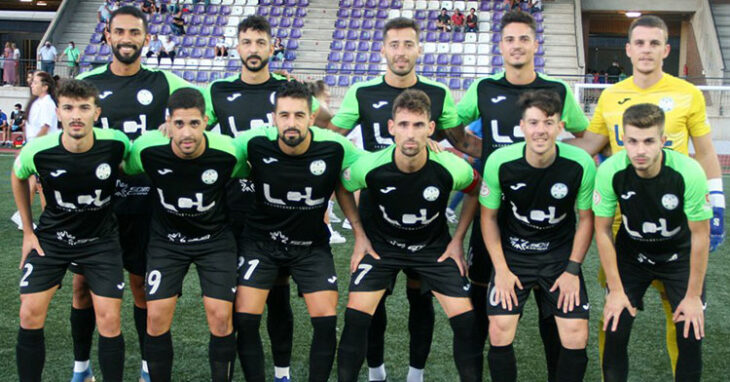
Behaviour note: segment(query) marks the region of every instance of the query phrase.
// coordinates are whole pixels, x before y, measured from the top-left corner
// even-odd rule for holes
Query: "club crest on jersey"
[[[430,187],[425,188],[423,192],[423,196],[425,200],[430,201],[434,201],[439,197],[440,193],[439,189],[433,186],[428,186]]]
[[[601,196],[599,192],[600,191],[594,190],[593,195],[593,204],[596,205],[600,204],[601,200]]]
[[[104,180],[109,178],[111,174],[111,167],[110,165],[106,163],[101,163],[96,169],[95,173],[97,178],[101,180]]]
[[[486,197],[490,194],[490,190],[488,186],[484,180],[482,183],[482,185],[480,191],[480,196],[485,197]]]
[[[552,197],[556,199],[561,199],[567,196],[568,192],[568,187],[563,183],[555,183],[551,188],[550,192],[551,192]]]
[[[146,105],[144,106],[151,104],[153,100],[153,95],[150,91],[146,89],[141,89],[137,94],[137,101],[142,105]]]
[[[661,99],[660,100],[658,104],[658,105],[665,113],[671,111],[674,107],[674,102],[673,98],[669,97],[665,97]]]
[[[678,198],[676,195],[672,194],[664,194],[661,200],[663,207],[669,210],[673,210],[678,206],[679,202]]]
[[[313,175],[317,176],[321,175],[325,172],[326,168],[326,163],[322,160],[314,160],[310,165],[310,171]]]
[[[201,177],[203,183],[208,184],[212,184],[216,182],[218,178],[218,174],[216,170],[212,169],[207,169],[209,170],[204,171]]]
[[[343,172],[343,178],[348,181],[351,180],[351,170],[352,169],[348,168]]]

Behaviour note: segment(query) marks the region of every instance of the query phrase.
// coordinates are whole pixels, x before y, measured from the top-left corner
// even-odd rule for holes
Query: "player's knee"
[[[43,327],[46,316],[46,309],[36,304],[25,303],[21,303],[19,315],[20,321],[20,326],[25,329],[38,329]]]
[[[92,303],[90,291],[86,280],[83,276],[78,275],[74,275],[73,280],[72,287],[73,303],[73,307],[77,309],[86,309],[91,307]]]
[[[162,310],[154,309],[148,309],[147,314],[147,333],[153,336],[158,336],[163,334],[169,330],[172,317],[166,312]]]
[[[512,334],[514,331],[513,325],[510,316],[497,316],[489,316],[489,334],[490,344],[496,346],[507,346],[513,342]]]
[[[210,310],[207,314],[208,318],[209,328],[212,334],[219,337],[227,335],[231,333],[232,329],[232,311],[230,307],[226,308],[218,308]]]
[[[98,328],[99,334],[105,337],[115,337],[119,335],[121,331],[120,314],[119,307],[114,308],[100,309],[95,309],[96,319],[96,324]]]
[[[568,322],[560,328],[560,339],[562,346],[568,349],[583,349],[586,347],[588,339],[588,325],[587,320],[568,320]]]

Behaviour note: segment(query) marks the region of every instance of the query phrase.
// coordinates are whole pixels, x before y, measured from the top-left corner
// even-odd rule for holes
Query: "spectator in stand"
[[[173,63],[176,55],[176,42],[172,37],[168,36],[162,36],[161,40],[162,42],[162,49],[158,55],[158,64],[160,58],[165,57],[169,57]]]
[[[39,49],[39,55],[41,59],[41,70],[48,73],[53,77],[55,69],[55,64],[57,57],[57,52],[56,47],[52,45],[51,41],[46,41],[44,45]]]
[[[20,131],[22,133],[24,126],[24,112],[20,103],[16,103],[14,106],[14,110],[10,116],[10,122],[11,126],[6,136],[3,137],[3,141],[6,145],[11,146],[13,145],[12,138],[12,133]]]
[[[64,56],[67,58],[67,62],[69,69],[69,77],[73,79],[79,74],[80,60],[80,51],[75,46],[75,44],[72,40],[67,47],[63,52],[60,57],[62,60]]]
[[[475,12],[476,12],[475,8],[471,8],[470,11],[469,15],[467,15],[466,20],[466,27],[465,32],[474,32],[474,33],[478,32],[478,17]]]
[[[11,139],[5,139],[5,137],[9,135],[10,127],[7,116],[0,108],[0,130],[2,133],[3,139],[1,143],[4,145]]]
[[[183,8],[179,7],[178,6],[178,11],[174,15],[172,19],[171,26],[172,31],[175,36],[180,36],[185,35],[185,21],[183,17]]]
[[[171,14],[175,14],[184,8],[180,5],[180,1],[178,0],[176,0],[175,3],[170,5],[168,9]]]
[[[16,82],[17,75],[16,71],[18,66],[14,58],[14,53],[13,46],[11,42],[6,42],[3,54],[4,59],[3,70],[3,80],[5,84],[13,85],[13,86],[17,85],[17,80]]]
[[[142,12],[149,15],[152,15],[158,11],[157,6],[154,0],[144,0],[142,3],[141,8]]]
[[[607,82],[611,84],[619,82],[619,78],[622,73],[622,71],[620,67],[618,61],[614,60],[611,65],[606,71],[608,77],[607,78]]]
[[[210,0],[204,0],[204,3],[206,7],[209,5],[210,5]],[[193,4],[196,4],[200,2],[202,0],[193,0]]]
[[[458,9],[456,9],[454,14],[452,15],[451,19],[453,26],[453,28],[454,32],[462,32],[463,29],[465,24],[465,17],[463,13]]]
[[[446,8],[442,8],[440,13],[437,19],[437,25],[436,23],[437,28],[443,32],[446,32],[451,30],[451,18],[448,14]]]
[[[113,12],[120,8],[122,5],[120,0],[116,0],[111,7],[110,10]]]
[[[528,7],[531,14],[542,11],[542,0],[529,0]]]
[[[100,22],[107,23],[113,10],[111,8],[111,0],[105,0],[103,4],[99,6],[97,13],[97,21]]]
[[[148,49],[146,53],[146,57],[149,58],[153,56],[157,56],[158,63],[159,65],[160,58],[159,54],[162,50],[162,43],[159,39],[158,36],[153,34],[148,45]]]
[[[226,42],[224,37],[219,37],[216,44],[215,49],[215,59],[218,60],[222,60],[224,56],[225,57],[228,56],[228,51],[226,46]]]
[[[272,60],[277,61],[283,61],[285,56],[285,48],[282,42],[281,38],[277,37],[275,40],[273,48],[274,48],[274,51]]]

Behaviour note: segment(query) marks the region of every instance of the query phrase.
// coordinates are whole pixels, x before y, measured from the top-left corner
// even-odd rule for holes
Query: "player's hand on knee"
[[[445,252],[437,260],[438,263],[442,262],[450,258],[454,260],[459,270],[461,276],[465,276],[466,264],[464,257],[463,247],[461,242],[456,242],[452,240],[447,247]]]
[[[380,260],[379,255],[375,252],[369,239],[364,235],[356,235],[355,239],[355,243],[353,247],[353,253],[351,257],[350,268],[351,273],[354,273],[359,268],[357,268],[359,264],[366,255],[371,255],[375,260]]]
[[[675,323],[684,321],[684,329],[683,334],[684,338],[688,338],[690,334],[690,325],[692,326],[696,340],[701,340],[704,336],[704,306],[699,296],[685,296],[677,307],[673,315],[673,320]]]
[[[518,305],[518,299],[515,290],[515,286],[520,289],[524,289],[519,279],[515,274],[508,270],[505,271],[497,272],[496,271],[494,280],[497,300],[501,303],[503,309],[511,311],[513,307]]]
[[[23,238],[21,260],[19,265],[19,269],[22,269],[27,258],[29,254],[32,250],[36,250],[39,256],[44,256],[44,253],[35,234],[31,233],[25,234],[25,232]]]
[[[610,291],[606,296],[606,301],[604,306],[603,315],[604,320],[603,331],[607,330],[609,323],[612,323],[611,328],[611,332],[616,331],[621,314],[625,308],[631,316],[636,316],[636,308],[632,306],[630,301],[627,296],[623,291]]]
[[[562,309],[564,313],[572,312],[574,308],[578,306],[580,302],[580,280],[578,276],[567,272],[563,272],[554,283],[549,292],[553,292],[559,288],[559,296],[557,304],[557,309]]]
[[[725,236],[724,225],[724,213],[725,209],[720,207],[713,207],[713,217],[710,221],[710,252],[715,251],[724,241]]]

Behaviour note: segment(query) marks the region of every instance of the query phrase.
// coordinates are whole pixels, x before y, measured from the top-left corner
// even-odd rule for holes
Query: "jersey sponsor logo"
[[[380,101],[376,103],[373,103],[372,105],[374,109],[379,109],[388,104],[388,102],[383,100]]]
[[[593,204],[595,205],[599,205],[601,201],[601,196],[599,192],[600,191],[594,190],[593,195]]]
[[[273,157],[269,157],[267,158],[263,158],[262,161],[266,164],[270,164],[278,161],[278,159]]]
[[[234,93],[227,97],[226,99],[231,102],[232,102],[238,98],[242,96],[242,95],[239,91],[238,93]]]
[[[212,169],[208,169],[202,173],[201,179],[203,183],[210,185],[216,182],[218,178],[218,173],[216,170]]]
[[[111,199],[111,195],[104,199],[101,199],[102,190],[99,189],[95,190],[93,195],[81,195],[77,196],[75,205],[73,202],[65,202],[61,193],[57,190],[54,191],[54,195],[57,205],[62,208],[69,210],[76,210],[80,208],[87,207],[102,207],[108,203]]]
[[[566,197],[568,193],[568,186],[563,183],[557,183],[552,186],[550,191],[553,198],[558,199],[562,199]]]
[[[95,174],[97,178],[101,180],[105,180],[109,178],[111,174],[111,167],[110,165],[106,163],[101,163],[96,169]]]
[[[677,196],[673,194],[664,194],[661,200],[663,207],[669,210],[673,210],[679,205],[679,201]]]
[[[136,96],[137,100],[141,105],[145,105],[146,106],[151,104],[154,98],[153,93],[146,89],[141,89],[137,94]]]
[[[172,242],[183,243],[189,243],[198,242],[210,239],[211,235],[209,234],[199,237],[190,238],[178,232],[176,233],[171,233],[167,235],[168,240]]]
[[[521,188],[526,187],[526,183],[523,183],[521,182],[510,186],[510,190],[511,189],[515,191],[520,189]]]
[[[482,185],[480,191],[480,196],[485,197],[486,197],[490,194],[490,190],[485,180],[484,182],[483,180]]]
[[[100,100],[101,99],[104,99],[113,94],[113,92],[108,90],[105,91],[99,95]]]
[[[283,244],[300,245],[306,246],[307,245],[311,245],[313,241],[300,241],[290,240],[290,238],[282,232],[280,231],[274,231],[276,232],[271,232],[269,233],[272,240],[275,241],[279,242]]]
[[[531,221],[536,222],[543,222],[547,221],[549,225],[554,225],[560,222],[566,218],[567,214],[565,213],[558,217],[555,217],[556,207],[552,206],[548,206],[548,212],[541,210],[530,210],[528,216],[519,215],[517,207],[513,201],[510,201],[512,208],[513,214],[517,220],[519,220],[527,224],[531,224]]]
[[[417,224],[421,225],[418,228],[428,225],[439,217],[441,212],[437,212],[436,214],[429,218],[427,209],[419,209],[419,214],[403,214],[401,218],[402,223],[399,221],[389,217],[384,206],[382,205],[378,205],[383,215],[383,219],[392,225],[397,227],[404,228],[403,225],[408,225],[412,226]]]
[[[510,245],[515,249],[521,251],[539,251],[543,252],[548,250],[551,242],[531,242],[522,238],[514,237],[510,237]]]
[[[309,168],[311,173],[316,176],[322,175],[325,171],[326,169],[326,165],[325,161],[321,160],[316,160],[311,163]]]
[[[130,186],[126,183],[121,181],[122,180],[117,179],[116,184],[116,189],[115,196],[121,197],[136,196],[145,196],[149,194],[150,188],[149,186]]]
[[[617,103],[620,105],[622,105],[628,101],[629,101],[632,99],[628,97],[627,98],[623,98],[623,99],[618,101]]]
[[[643,238],[642,233],[647,234],[653,234],[658,233],[665,238],[669,238],[677,234],[680,230],[681,226],[676,227],[675,229],[669,230],[667,227],[667,220],[663,218],[659,218],[658,224],[653,222],[643,222],[641,226],[641,232],[636,231],[632,231],[629,227],[629,223],[627,215],[622,215],[623,224],[626,231],[629,235],[635,238],[641,239]]]
[[[202,213],[207,211],[214,207],[216,203],[213,200],[209,205],[205,205],[203,198],[203,193],[195,193],[194,199],[185,197],[178,198],[177,202],[177,206],[166,202],[165,199],[164,193],[162,189],[157,188],[160,199],[160,204],[166,209],[175,212],[179,212],[178,208],[181,209],[190,209],[195,208],[195,211]]]
[[[623,200],[627,200],[631,198],[632,196],[636,195],[636,192],[632,191],[629,191],[625,193],[620,195]]]
[[[55,178],[58,177],[63,174],[67,173],[67,170],[63,169],[58,169],[58,170],[51,172],[50,173],[51,176]]]
[[[140,124],[133,120],[127,120],[122,122],[122,131],[128,135],[135,134],[139,132],[140,134],[146,131],[146,114],[139,114],[139,118]],[[106,117],[101,117],[102,128],[106,129],[110,128],[108,118]]]
[[[380,191],[381,193],[386,194],[395,190],[396,190],[396,187],[390,186],[380,189]]]
[[[324,203],[325,199],[324,197],[317,199],[312,199],[312,195],[313,187],[305,187],[304,192],[292,191],[288,191],[286,195],[286,200],[293,202],[299,202],[304,201],[304,204],[311,207],[320,205]],[[287,206],[286,202],[282,199],[274,198],[271,194],[271,187],[268,183],[263,183],[264,195],[265,199],[270,203],[276,205],[283,206]]]
[[[670,111],[674,108],[675,104],[673,98],[669,97],[664,97],[658,102],[658,106],[666,113]]]
[[[499,96],[491,98],[491,102],[494,104],[496,104],[506,99],[506,97],[502,95],[499,95]]]
[[[58,240],[63,242],[70,246],[80,245],[81,244],[86,244],[98,240],[98,237],[92,238],[82,239],[78,239],[67,231],[59,231],[61,232],[56,232],[56,236]]]
[[[173,170],[168,168],[163,168],[165,169],[160,169],[156,172],[161,175],[165,175],[169,174],[173,172]]]
[[[433,186],[428,186],[430,187],[425,188],[423,192],[423,196],[425,200],[429,201],[433,201],[437,200],[440,194],[440,193],[439,189]]]
[[[500,144],[508,144],[515,143],[511,136],[505,135],[501,135],[499,131],[499,124],[498,120],[490,120],[490,125],[492,137],[495,143]],[[516,138],[524,138],[524,134],[521,130],[519,125],[515,125],[512,132],[512,136]]]

